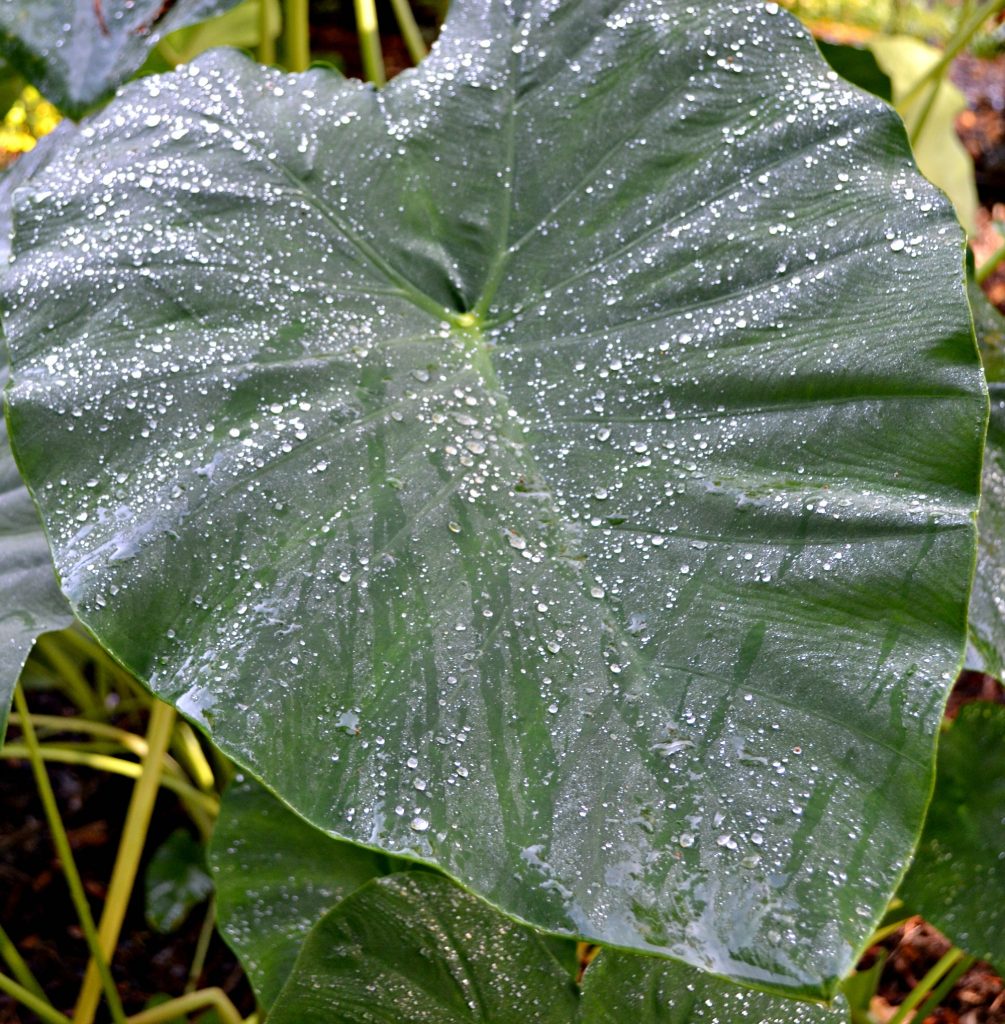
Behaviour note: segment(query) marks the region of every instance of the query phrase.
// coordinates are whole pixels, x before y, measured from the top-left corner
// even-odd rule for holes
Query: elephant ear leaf
[[[307,938],[287,982],[269,1015],[276,1024],[396,1024],[410,1019],[455,1024],[575,1024],[578,1000],[573,979],[550,954],[541,937],[525,926],[518,925],[442,876],[423,871],[391,875],[369,882],[323,917]]]
[[[86,624],[118,658],[308,821],[331,834],[437,865],[501,909],[542,928],[666,956],[771,990],[830,996],[882,911],[916,840],[930,788],[935,730],[963,648],[986,400],[961,281],[961,236],[948,204],[914,169],[902,125],[886,105],[840,82],[796,21],[761,2],[458,0],[429,59],[379,92],[321,69],[288,77],[221,50],[178,72],[134,84],[82,129],[80,142],[17,204],[16,273],[5,293],[15,378],[10,405],[15,451],[41,503],[67,593]]]
[[[40,524],[37,509],[20,476],[9,445],[6,420],[0,415],[0,739],[4,734],[7,716],[17,679],[36,638],[42,633],[67,627],[74,621],[69,606],[59,590],[48,545]],[[12,196],[15,189],[25,185],[52,157],[74,130],[65,126],[40,142],[33,151],[21,157],[0,180],[0,266],[5,274],[9,259]],[[0,336],[0,394],[6,386],[9,372],[6,342]]]
[[[237,0],[48,0],[4,0],[0,5],[0,54],[68,116],[80,117],[136,72],[161,38],[177,29],[206,20],[236,5]]]

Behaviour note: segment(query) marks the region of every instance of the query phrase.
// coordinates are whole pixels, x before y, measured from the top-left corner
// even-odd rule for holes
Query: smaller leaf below
[[[213,893],[213,883],[207,871],[202,847],[186,829],[178,829],[157,849],[146,871],[146,917],[151,926],[161,933],[170,933],[179,927],[195,907],[202,903]]]
[[[1005,875],[1005,707],[988,703],[965,704],[940,741],[936,787],[915,861],[903,881],[899,895],[909,909],[922,915],[966,951],[1003,967],[1005,960]]]
[[[220,929],[241,959],[262,1005],[270,1007],[287,977],[309,931],[330,908],[375,876],[398,869],[398,862],[384,855],[335,840],[306,823],[255,782],[243,779],[231,787],[223,797],[220,816],[210,845],[209,862],[216,883]]]

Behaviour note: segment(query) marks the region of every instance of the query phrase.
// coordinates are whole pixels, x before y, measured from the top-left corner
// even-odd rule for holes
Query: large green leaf
[[[66,601],[60,592],[53,571],[52,558],[33,502],[20,477],[9,446],[6,420],[0,414],[0,740],[4,735],[7,717],[17,679],[36,638],[42,633],[67,627],[74,620]],[[25,185],[49,160],[71,133],[71,129],[60,129],[18,160],[0,180],[0,269],[8,265],[11,224],[11,203],[14,190]],[[6,342],[0,336],[0,394],[6,386],[8,375],[8,357]]]
[[[1000,897],[1005,887],[1005,708],[992,704],[974,703],[963,706],[954,722],[948,725],[940,742],[936,786],[916,858],[897,893],[911,911],[921,914],[967,952],[1005,966],[1005,904]]]
[[[379,92],[321,69],[288,78],[227,52],[204,56],[185,72],[132,85],[18,210],[16,279],[6,294],[17,385],[11,395],[16,449],[42,503],[66,590],[85,622],[122,661],[314,824],[337,835],[438,864],[498,906],[539,926],[659,953],[768,988],[831,993],[882,910],[916,838],[930,786],[935,730],[963,646],[985,402],[962,288],[960,236],[948,205],[914,170],[900,123],[885,105],[841,84],[791,17],[755,3],[459,2],[430,60]]]
[[[37,86],[47,98],[71,116],[78,117],[107,96],[142,65],[149,51],[166,35],[178,29],[208,19],[235,5],[239,0],[0,0],[0,54]]]

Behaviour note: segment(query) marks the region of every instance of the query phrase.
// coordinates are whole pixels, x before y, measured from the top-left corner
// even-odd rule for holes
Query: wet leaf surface
[[[584,1024],[679,1024],[822,1024],[847,1024],[847,1009],[842,999],[829,1006],[797,1002],[742,989],[716,978],[700,974],[682,965],[671,965],[651,958],[605,950],[587,970],[584,978],[582,1008],[578,1019]]]
[[[384,855],[332,839],[300,819],[258,784],[249,780],[236,783],[223,796],[220,818],[213,834],[209,857],[217,894],[220,930],[240,957],[252,981],[260,1003],[271,1009],[310,930],[326,912],[372,878],[406,866]]]
[[[2,737],[16,682],[36,638],[44,632],[65,628],[73,622],[73,616],[58,587],[47,542],[41,528],[37,510],[21,479],[9,446],[6,421],[0,415],[0,739]],[[45,165],[70,132],[64,129],[17,162],[0,180],[0,267],[6,268],[9,256],[10,215],[13,190],[29,182],[32,175]],[[8,375],[8,356],[6,343],[0,334],[0,393],[6,386]]]
[[[17,275],[6,295],[16,378],[11,412],[18,454],[42,502],[67,592],[82,618],[121,660],[319,828],[439,865],[500,907],[539,926],[653,952],[771,989],[831,993],[883,908],[919,829],[931,775],[933,738],[962,647],[985,403],[960,278],[960,235],[947,204],[912,168],[901,126],[887,107],[841,84],[791,18],[758,5],[460,4],[430,60],[378,93],[323,70],[289,78],[222,51],[175,75],[139,83],[84,129],[80,143],[18,206]]]
[[[744,990],[679,964],[606,950],[587,968],[581,997],[564,963],[569,958],[554,940],[516,924],[445,879],[425,871],[388,874],[406,865],[332,839],[308,825],[255,783],[242,782],[226,793],[212,847],[223,932],[248,968],[271,1021],[327,1024],[425,1022],[538,1022],[604,1024],[632,1020],[640,1024],[689,1024],[750,1020],[765,1024],[822,1024],[845,1021],[843,1008],[829,1009]]]

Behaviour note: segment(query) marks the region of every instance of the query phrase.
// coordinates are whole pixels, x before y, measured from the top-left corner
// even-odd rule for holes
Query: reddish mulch
[[[882,973],[878,990],[870,1006],[870,1012],[880,1024],[890,1019],[910,992],[933,966],[953,947],[941,933],[918,917],[912,917],[895,933],[867,951],[859,966],[866,970],[874,964],[881,950],[886,950],[889,955]],[[934,1013],[916,1024],[1005,1024],[1005,985],[997,973],[986,963],[978,962],[968,970]]]

